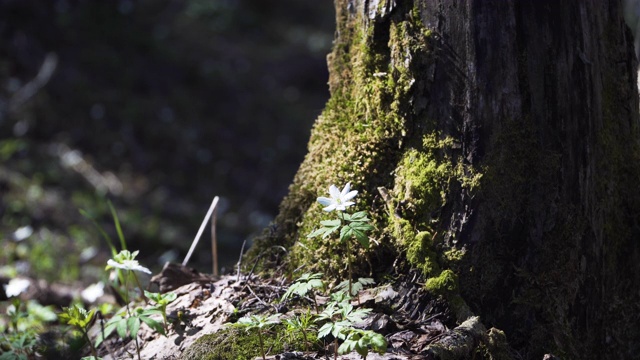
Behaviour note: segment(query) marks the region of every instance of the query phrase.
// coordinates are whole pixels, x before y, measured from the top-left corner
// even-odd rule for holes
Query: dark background
[[[333,1],[268,0],[116,1],[72,1],[0,0],[0,237],[2,244],[0,275],[24,274],[54,281],[72,281],[88,277],[101,274],[109,254],[97,228],[78,212],[82,208],[118,243],[107,202],[109,198],[115,206],[130,250],[140,250],[140,262],[156,271],[167,259],[181,262],[215,194],[221,197],[218,228],[222,264],[228,267],[237,261],[241,244],[267,227],[305,154],[310,128],[328,98],[326,56],[330,49],[334,28]],[[190,265],[210,270],[209,234],[207,230]],[[50,78],[39,83],[38,73],[43,72],[43,63],[56,67]]]

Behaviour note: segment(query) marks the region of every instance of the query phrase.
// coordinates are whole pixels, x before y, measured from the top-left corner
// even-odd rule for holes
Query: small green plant
[[[161,312],[163,318],[165,330],[166,330],[168,325],[167,320],[166,308],[168,304],[174,301],[177,297],[176,293],[171,292],[164,294],[156,293],[152,293],[145,290],[144,293],[149,299],[155,303],[154,307]]]
[[[36,350],[37,338],[37,333],[32,329],[20,332],[12,332],[7,334],[3,334],[0,338],[0,350],[3,354],[0,354],[0,360],[26,360],[30,358],[30,356],[34,354]]]
[[[129,336],[137,341],[137,336],[141,323],[145,323],[154,330],[164,335],[165,333],[164,327],[162,323],[152,318],[155,315],[161,315],[161,311],[155,308],[146,309],[139,307],[132,311],[125,309],[120,313],[115,315],[105,324],[104,331],[98,334],[95,345],[97,347],[109,336],[110,336],[115,330],[120,338],[125,339]],[[140,359],[139,347],[137,347],[138,352],[138,356]]]
[[[347,256],[349,293],[353,292],[351,286],[352,272],[349,240],[354,238],[367,250],[370,245],[369,238],[366,233],[373,229],[365,211],[362,211],[351,214],[343,212],[348,208],[356,203],[352,201],[358,193],[355,190],[351,191],[351,186],[348,182],[341,192],[335,185],[331,185],[329,189],[330,198],[324,197],[318,197],[317,201],[324,206],[323,210],[328,212],[337,211],[337,219],[320,221],[321,227],[312,232],[306,237],[311,238],[320,236],[324,239],[339,229],[340,241],[345,243]]]
[[[163,324],[151,318],[150,315],[162,315],[161,311],[155,308],[146,309],[138,308],[131,312],[129,304],[130,301],[129,296],[128,279],[130,275],[134,278],[138,286],[145,301],[148,299],[144,296],[144,291],[135,273],[137,271],[144,272],[150,274],[150,270],[140,265],[135,258],[139,252],[137,250],[132,253],[127,250],[123,250],[112,258],[108,260],[106,270],[115,269],[123,280],[125,307],[121,313],[116,315],[107,322],[104,332],[100,333],[96,341],[96,348],[115,330],[122,339],[126,338],[128,334],[134,339],[139,360],[140,358],[140,350],[137,335],[141,322],[144,322],[156,331],[165,334],[164,328]],[[121,277],[120,270],[126,271]]]
[[[232,326],[243,328],[247,331],[256,329],[257,331],[259,342],[261,355],[264,360],[266,360],[263,337],[263,331],[272,326],[281,322],[278,314],[268,316],[264,315],[251,315],[247,317],[242,317],[234,324]]]
[[[303,297],[307,295],[307,293],[311,293],[310,295],[314,302],[316,313],[319,313],[319,309],[315,295],[313,289],[320,289],[325,290],[326,287],[324,281],[322,281],[322,273],[306,273],[292,283],[284,294],[281,299],[283,302],[294,294]]]
[[[375,352],[382,354],[386,351],[387,345],[386,338],[382,335],[370,330],[364,330],[353,328],[349,328],[344,331],[348,334],[338,349],[338,354],[345,354],[354,350],[364,358],[362,359],[366,359],[370,348]]]
[[[305,352],[308,351],[309,339],[309,334],[313,331],[317,330],[314,320],[314,314],[313,316],[308,309],[306,312],[292,318],[284,319],[283,323],[284,322],[288,333],[298,332],[299,331],[302,335],[304,340],[305,348]]]
[[[335,286],[333,290],[348,292],[350,296],[356,296],[359,305],[360,301],[359,293],[364,287],[375,284],[375,281],[371,278],[358,278],[358,280],[352,283],[350,287],[350,292],[349,289],[349,281],[344,281]]]
[[[22,285],[22,290],[18,291],[10,286],[5,286],[5,292],[12,295],[11,303],[6,310],[6,317],[8,321],[4,321],[4,316],[0,320],[0,352],[1,350],[0,360],[15,359],[26,359],[35,353],[38,340],[38,332],[42,330],[47,322],[55,321],[57,317],[54,311],[49,306],[45,307],[34,301],[23,302],[17,297],[26,287]]]
[[[334,301],[328,303],[326,308],[317,318],[316,322],[325,322],[318,331],[318,338],[322,338],[331,334],[334,338],[334,359],[337,359],[338,353],[338,340],[345,340],[355,323],[360,322],[367,316],[372,309],[357,309],[349,303],[348,296],[343,300],[338,302]],[[344,296],[345,292],[339,292]]]
[[[94,318],[96,308],[88,311],[77,304],[72,305],[74,306],[63,308],[63,312],[58,316],[61,322],[75,327],[79,331],[90,346],[94,358],[98,360],[97,352],[90,339],[88,333],[89,328]]]

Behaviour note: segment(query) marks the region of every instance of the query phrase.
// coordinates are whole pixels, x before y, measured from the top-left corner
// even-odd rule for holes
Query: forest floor
[[[173,321],[170,331],[164,336],[143,325],[138,335],[141,359],[180,359],[186,350],[202,337],[222,330],[240,317],[251,314],[280,314],[282,318],[292,318],[294,314],[312,308],[311,300],[300,298],[279,302],[289,285],[283,277],[271,277],[264,279],[258,276],[241,274],[223,276],[218,279],[189,270],[181,271],[166,271],[153,277],[152,281],[160,286],[161,292],[171,291],[177,294],[177,299],[167,306],[167,314]],[[433,358],[427,349],[428,344],[445,341],[448,336],[454,336],[455,319],[443,298],[434,298],[412,279],[412,275],[407,275],[391,284],[386,284],[375,288],[360,290],[359,299],[352,299],[351,304],[356,308],[372,308],[368,316],[354,327],[374,331],[383,335],[387,342],[387,351],[383,354],[369,354],[367,359],[426,359]],[[268,359],[334,359],[332,342],[318,340],[313,351],[305,352],[300,349],[292,349],[278,354],[270,353]],[[117,359],[136,358],[136,343],[113,337],[102,346],[100,355],[105,359]],[[358,359],[363,358],[355,352],[337,357],[341,359]],[[328,301],[327,297],[317,296],[316,300],[321,307]],[[101,330],[97,323],[92,331],[95,336]],[[257,347],[252,358],[260,358]],[[282,336],[267,331],[266,336]],[[283,336],[280,340],[287,342],[287,338]],[[181,268],[176,264],[172,270]],[[185,281],[193,281],[182,285]]]

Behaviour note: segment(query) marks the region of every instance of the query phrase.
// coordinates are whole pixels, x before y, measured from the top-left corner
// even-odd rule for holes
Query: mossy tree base
[[[510,343],[527,358],[538,359],[549,352],[572,359],[634,358],[634,344],[640,343],[640,291],[640,192],[636,191],[640,173],[640,133],[633,40],[623,22],[621,4],[617,1],[543,3],[538,1],[505,1],[493,4],[470,1],[336,1],[337,33],[333,51],[329,56],[331,98],[312,130],[308,153],[296,176],[273,227],[256,244],[249,257],[279,245],[288,249],[287,263],[291,269],[301,267],[339,278],[345,277],[344,247],[335,238],[324,241],[305,238],[326,216],[313,201],[333,183],[340,186],[349,181],[359,192],[357,208],[369,211],[376,227],[371,249],[356,254],[355,272],[380,276],[410,266],[422,269],[429,290],[445,294],[462,316],[476,313],[485,325],[503,329]]]

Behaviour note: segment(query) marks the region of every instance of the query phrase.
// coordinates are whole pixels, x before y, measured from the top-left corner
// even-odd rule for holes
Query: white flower
[[[30,281],[26,279],[21,279],[15,278],[11,279],[7,285],[3,285],[5,292],[6,296],[9,297],[17,296],[27,290],[30,285]]]
[[[117,268],[125,270],[136,271],[144,272],[151,275],[151,271],[147,268],[140,265],[139,264],[137,260],[124,260],[120,263],[117,262],[112,259],[109,259],[107,263],[107,264],[113,268]]]
[[[83,300],[84,300],[88,303],[93,303],[99,298],[104,295],[104,286],[105,286],[103,282],[99,282],[89,286],[81,292],[81,296]]]
[[[133,271],[137,271],[144,272],[151,275],[151,271],[147,268],[140,265],[137,260],[134,260],[138,253],[138,251],[135,251],[132,253],[127,250],[122,250],[119,254],[115,255],[113,259],[108,259],[106,270],[113,268],[117,268],[125,270]]]
[[[350,191],[350,183],[347,183],[341,192],[335,185],[331,185],[329,189],[330,198],[324,197],[318,197],[317,201],[324,206],[323,210],[329,212],[334,210],[341,211],[346,210],[346,207],[351,206],[355,204],[355,202],[351,201],[357,194],[357,190]]]

